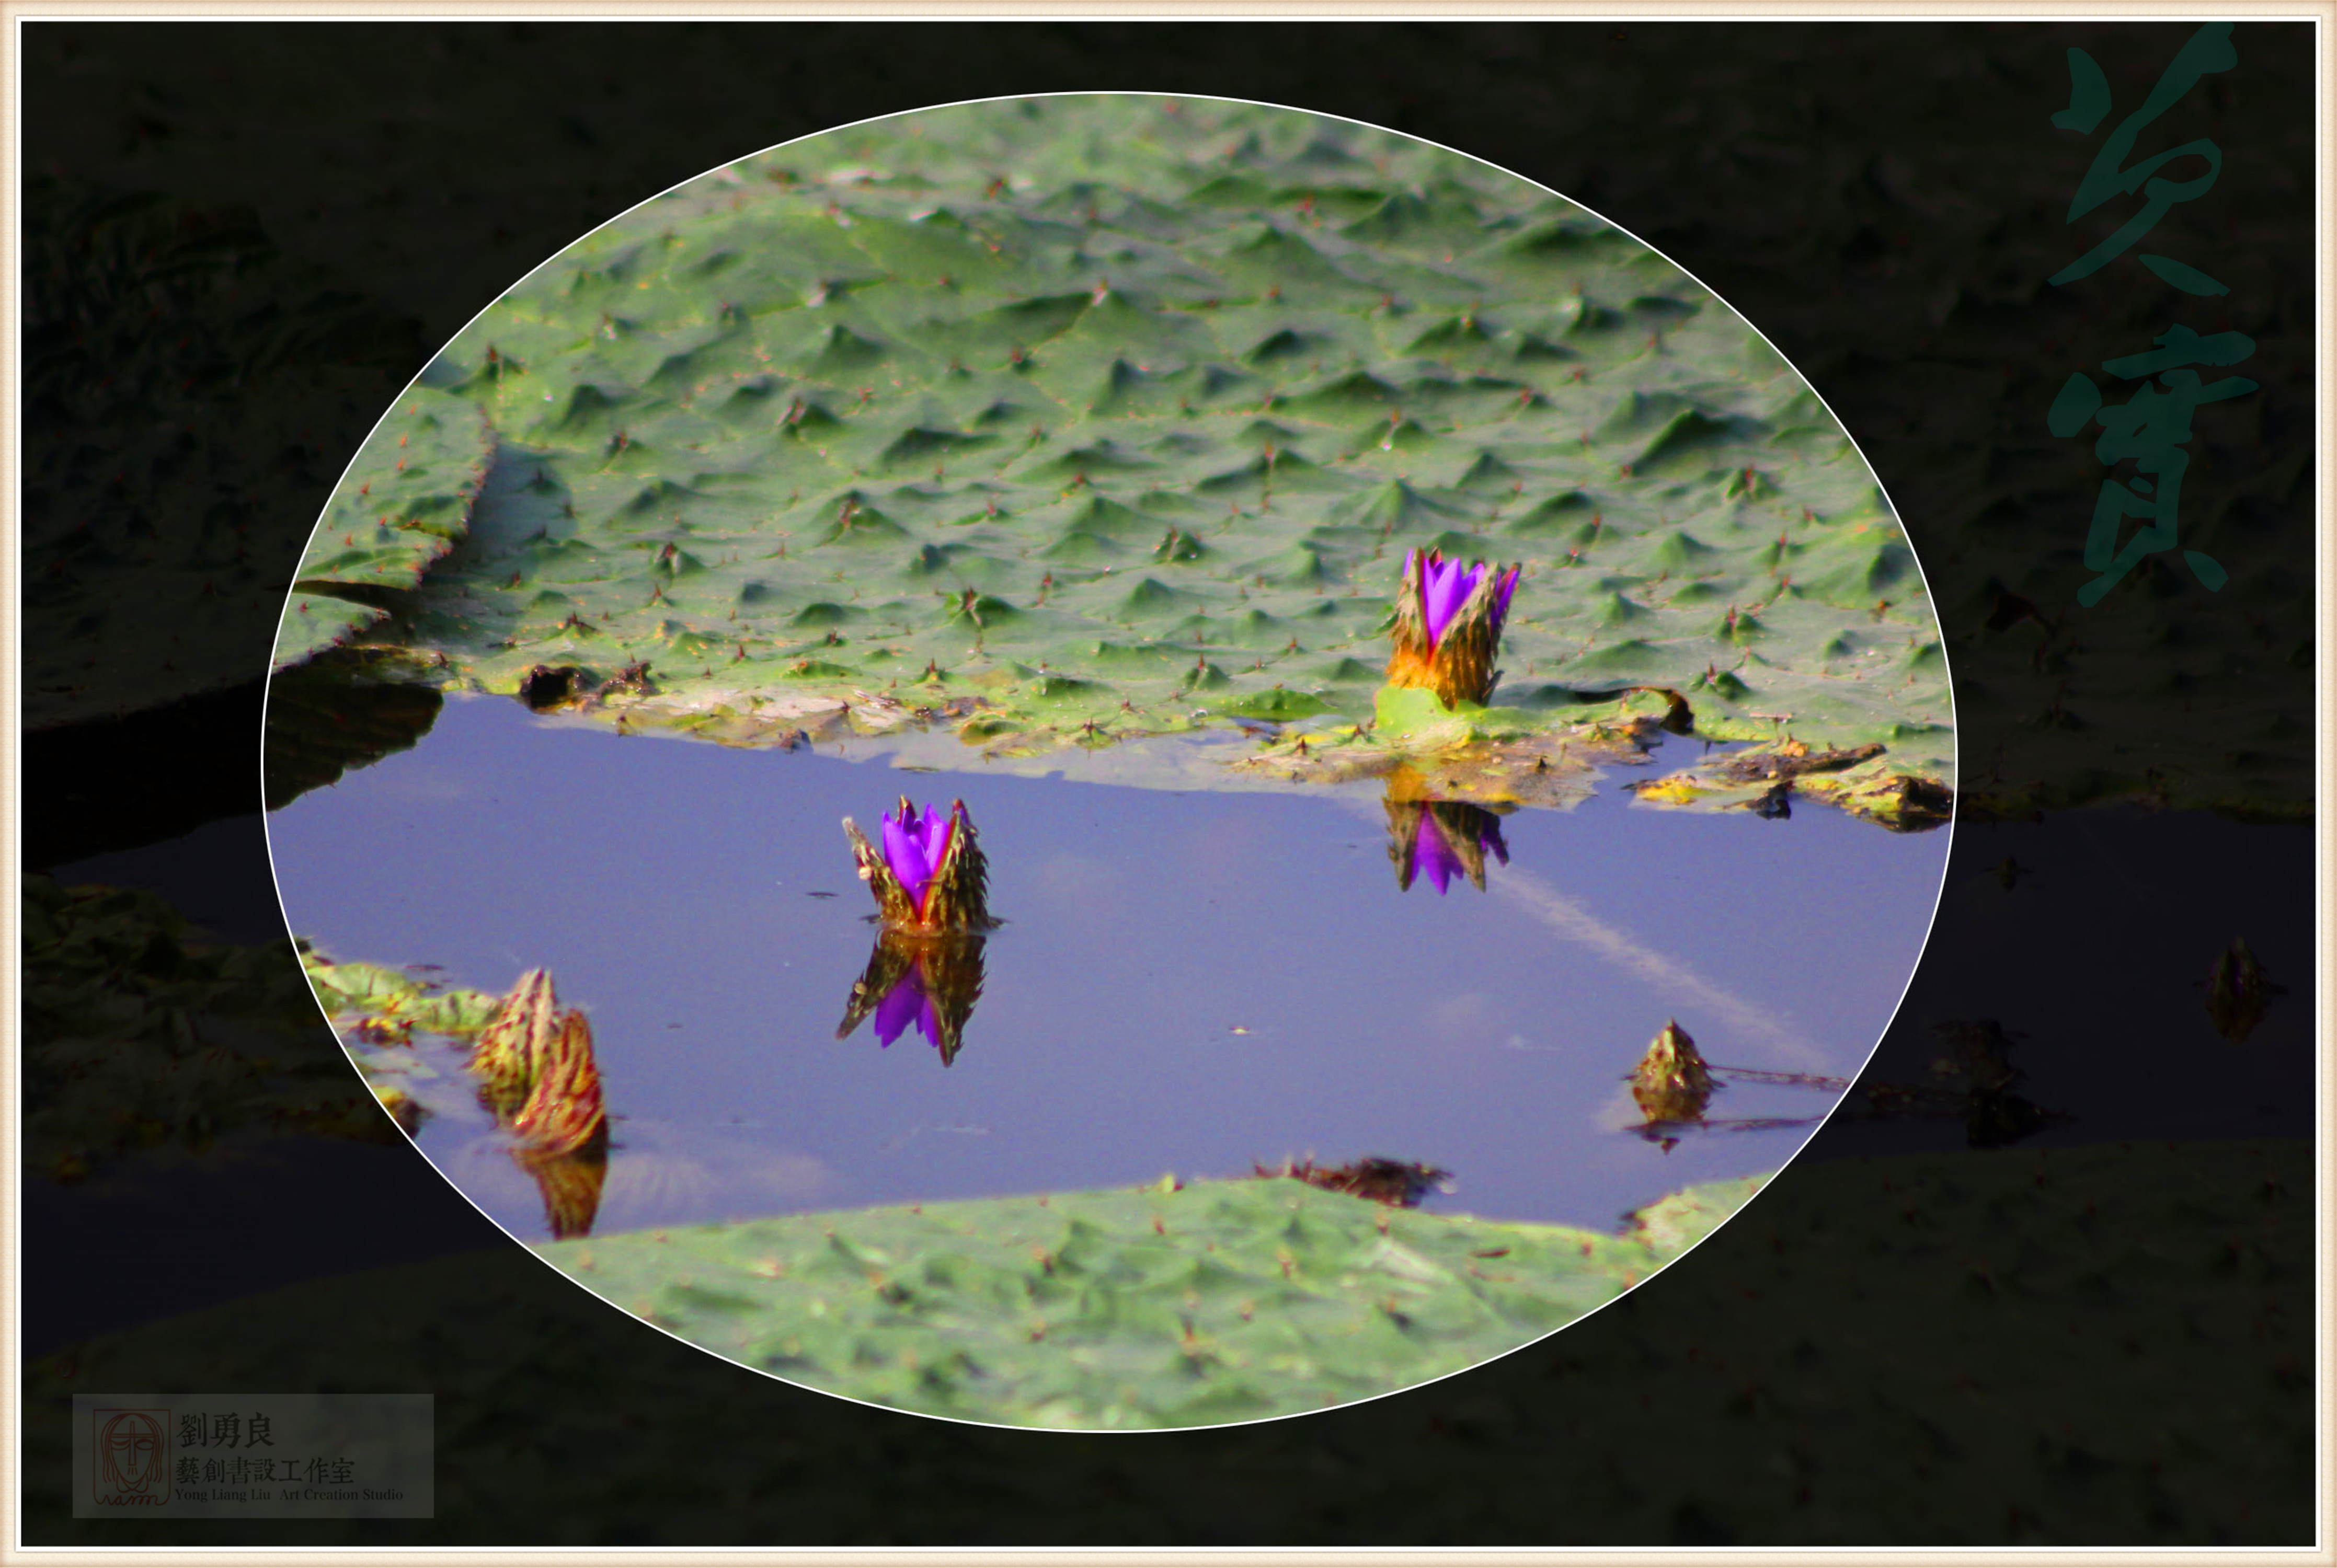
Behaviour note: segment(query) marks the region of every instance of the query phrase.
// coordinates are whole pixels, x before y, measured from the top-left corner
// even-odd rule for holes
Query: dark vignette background
[[[1217,1433],[1093,1438],[960,1428],[844,1405],[716,1363],[590,1300],[515,1250],[404,1148],[287,1131],[199,1160],[66,1184],[28,1169],[18,1279],[28,1368],[24,1536],[29,1543],[1390,1543],[2302,1544],[2312,1538],[2312,60],[2309,28],[2241,26],[2237,71],[2209,78],[2144,137],[2145,151],[2212,136],[2224,174],[2144,242],[2230,285],[2215,301],[2175,294],[2127,258],[2066,290],[2041,281],[2110,227],[2062,221],[2088,158],[2193,32],[2186,25],[924,24],[34,24],[22,30],[28,225],[106,195],[160,195],[179,231],[247,250],[264,321],[124,329],[118,301],[90,306],[117,336],[28,326],[27,365],[75,389],[26,404],[24,863],[162,891],[205,926],[248,943],[278,929],[256,806],[260,684],[283,584],[331,483],[386,401],[483,302],[587,229],[655,191],[751,150],[864,117],[973,96],[1086,88],[1229,94],[1355,117],[1481,156],[1581,200],[1663,250],[1752,318],[1828,399],[1889,485],[1925,565],[1958,679],[1963,813],[1932,947],[1868,1081],[1921,1086],[1931,1116],[1838,1121],[1753,1210],[1660,1281],[1556,1339],[1446,1383],[1325,1417]],[[432,1390],[438,1397],[439,1518],[428,1522],[101,1527],[67,1519],[62,1471],[70,1391],[218,1388]],[[2172,321],[2253,335],[2258,394],[2200,414],[2183,538],[2233,571],[2218,597],[2158,557],[2097,612],[2076,608],[2084,528],[2102,472],[2087,442],[2053,440],[2042,414],[2068,372],[2134,353]],[[2218,1037],[2202,982],[2234,935],[2288,988],[2244,1040]],[[2117,108],[2092,139],[2055,130],[2072,44],[2104,65]],[[83,579],[136,614],[72,599]],[[338,1059],[321,1024],[296,1048]]]

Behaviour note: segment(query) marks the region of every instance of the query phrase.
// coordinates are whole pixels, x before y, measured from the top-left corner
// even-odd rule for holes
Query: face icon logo
[[[161,1413],[137,1410],[94,1411],[93,1415],[95,1495],[100,1503],[160,1505],[168,1497],[166,1426]]]

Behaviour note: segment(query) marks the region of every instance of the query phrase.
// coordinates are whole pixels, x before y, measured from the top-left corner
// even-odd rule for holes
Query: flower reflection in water
[[[513,1161],[534,1180],[543,1201],[547,1222],[554,1241],[590,1235],[608,1170],[608,1147],[605,1142],[595,1147],[566,1154],[549,1154],[533,1145],[522,1144],[512,1151]]]
[[[984,977],[983,936],[969,932],[924,933],[882,929],[863,975],[853,986],[836,1037],[844,1039],[872,1017],[880,1046],[888,1047],[913,1027],[939,1051],[944,1066],[951,1065],[961,1047],[963,1032],[981,992]]]
[[[1424,876],[1442,896],[1456,875],[1465,877],[1479,891],[1486,889],[1485,868],[1489,853],[1505,866],[1510,859],[1497,813],[1471,803],[1432,799],[1424,778],[1408,765],[1399,768],[1387,778],[1384,802],[1389,834],[1388,852],[1401,889],[1406,891]]]

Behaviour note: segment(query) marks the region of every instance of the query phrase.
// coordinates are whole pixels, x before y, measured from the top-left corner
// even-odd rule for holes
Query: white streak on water
[[[1739,1040],[1757,1038],[1806,1070],[1821,1069],[1831,1065],[1825,1054],[1788,1018],[1745,1000],[1697,975],[1681,961],[1641,943],[1629,934],[1600,920],[1584,904],[1541,881],[1530,872],[1505,867],[1487,879],[1490,891],[1520,905],[1562,939],[1586,946],[1628,969],[1685,1004],[1687,1000],[1726,1021]],[[1702,1041],[1700,1047],[1729,1052],[1717,1042]]]

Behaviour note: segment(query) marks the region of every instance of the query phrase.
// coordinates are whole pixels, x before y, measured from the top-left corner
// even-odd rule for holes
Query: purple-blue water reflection
[[[1429,1161],[1458,1174],[1435,1208],[1608,1226],[1620,1212],[1688,1183],[1774,1168],[1800,1146],[1803,1128],[1687,1138],[1669,1153],[1618,1130],[1638,1119],[1623,1080],[1658,1027],[1677,1017],[1716,1065],[1853,1074],[1883,1029],[1925,939],[1947,835],[1899,836],[1809,804],[1783,823],[1633,807],[1614,785],[1574,812],[1521,811],[1499,821],[1509,863],[1488,856],[1486,891],[1423,898],[1396,885],[1378,786],[1341,794],[1175,793],[974,771],[913,781],[883,763],[639,737],[542,721],[504,699],[453,700],[423,743],[298,800],[269,819],[274,862],[291,927],[333,956],[443,967],[447,982],[500,991],[538,964],[591,1016],[617,1141],[597,1226],[605,1231],[782,1212],[1240,1174],[1286,1155]],[[836,1035],[875,969],[870,905],[836,824],[890,806],[908,782],[913,797],[963,796],[984,837],[997,930],[976,958],[978,995],[950,1063],[916,1030]],[[423,1132],[424,1150],[495,1218],[525,1239],[543,1234],[541,1200],[454,1097]],[[1808,1091],[1740,1084],[1715,1100],[1715,1116],[1815,1115],[1828,1102]]]

